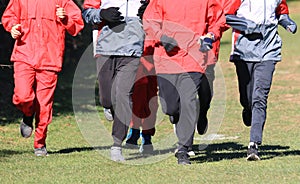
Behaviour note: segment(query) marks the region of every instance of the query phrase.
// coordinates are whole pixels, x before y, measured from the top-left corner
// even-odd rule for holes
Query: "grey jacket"
[[[145,34],[142,25],[140,18],[137,15],[138,9],[141,5],[140,0],[126,0],[128,1],[120,0],[102,0],[101,5],[99,9],[95,8],[90,8],[84,9],[82,14],[85,21],[90,24],[94,25],[98,25],[98,29],[99,33],[95,44],[95,55],[109,55],[126,56],[130,56],[141,57],[143,52],[143,47]],[[123,21],[117,25],[109,25],[102,22],[100,15],[100,10],[109,7],[120,7],[119,11],[121,12],[124,17],[124,21]]]
[[[278,20],[281,14],[288,14],[288,9],[286,4],[281,0],[263,0],[259,1],[251,0],[243,0],[239,8],[234,16],[230,15],[226,17],[227,24],[232,25],[233,29],[232,42],[233,43],[232,52],[230,57],[230,61],[235,61],[240,60],[254,62],[267,61],[265,60],[281,61],[281,52],[282,42],[280,37],[277,31],[279,22]],[[277,8],[280,6],[285,8]]]

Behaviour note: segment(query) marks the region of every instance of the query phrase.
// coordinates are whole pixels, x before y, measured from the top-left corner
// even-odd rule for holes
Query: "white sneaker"
[[[125,161],[125,159],[122,154],[122,149],[121,147],[113,146],[111,148],[111,159],[112,161],[121,162]]]
[[[113,121],[113,117],[110,109],[103,108],[104,115],[107,120],[109,121]]]

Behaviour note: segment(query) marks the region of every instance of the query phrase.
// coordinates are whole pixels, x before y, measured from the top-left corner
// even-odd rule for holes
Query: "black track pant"
[[[111,109],[114,119],[112,130],[112,134],[115,146],[121,146],[122,142],[126,137],[129,125],[132,115],[132,101],[131,97],[134,83],[136,76],[136,72],[139,65],[139,58],[134,57],[114,56],[104,57],[106,56],[102,56],[97,59],[97,70],[99,73],[98,77],[100,102],[103,107],[106,108]]]

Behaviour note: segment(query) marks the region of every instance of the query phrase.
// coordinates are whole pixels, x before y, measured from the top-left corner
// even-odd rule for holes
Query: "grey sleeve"
[[[297,31],[297,24],[290,18],[288,14],[282,14],[278,16],[279,25],[280,25],[284,28],[289,32],[293,33],[294,35]]]
[[[101,22],[100,13],[101,10],[100,9],[88,8],[89,9],[84,9],[82,13],[83,18],[85,21],[85,22],[93,25],[95,24],[99,24]]]
[[[236,15],[226,15],[226,23],[232,27],[233,28],[240,31],[244,32],[246,34],[261,33],[261,31],[260,29],[255,22],[252,21],[241,17],[237,17]]]

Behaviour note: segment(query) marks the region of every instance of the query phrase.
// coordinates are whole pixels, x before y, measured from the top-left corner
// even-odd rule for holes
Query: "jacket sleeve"
[[[143,18],[143,27],[147,36],[147,38],[156,42],[159,42],[162,35],[162,30],[163,14],[163,10],[162,1],[155,0],[151,0],[144,13]]]
[[[67,14],[66,18],[61,21],[63,25],[69,34],[73,36],[77,35],[83,28],[84,27],[84,23],[81,15],[81,11],[77,5],[71,0],[66,0],[62,6],[65,10]]]
[[[240,5],[241,3],[241,1],[239,0],[220,0],[221,5],[223,9],[224,15],[227,17],[226,15],[232,14],[236,14],[235,13]],[[226,25],[222,28],[222,32],[224,32],[230,28],[231,27],[227,24],[224,24]]]
[[[223,10],[225,15],[231,14],[232,15],[236,14],[236,13],[239,8],[241,4],[241,0],[223,0]]]
[[[214,0],[209,0],[208,7],[207,21],[208,25],[208,31],[209,33],[213,33],[214,37],[215,40],[219,40],[221,37],[221,31],[223,27],[225,27],[226,20],[223,11],[223,9],[219,3],[218,3]]]
[[[101,0],[85,0],[83,5],[84,11],[83,9],[82,15],[86,23],[93,24],[99,24],[101,22],[100,15],[100,11]]]
[[[232,27],[233,28],[240,31],[245,32],[243,33],[248,34],[261,33],[261,31],[258,25],[254,22],[250,20],[246,19],[242,17],[238,17],[235,15],[226,15],[226,23]]]
[[[19,0],[10,0],[7,7],[6,8],[3,14],[2,18],[2,22],[3,26],[6,31],[10,32],[12,28],[14,25],[19,23],[20,15],[20,9],[21,11],[19,4]]]
[[[294,35],[297,31],[297,24],[290,18],[288,14],[281,14],[280,16],[279,14],[278,21],[279,25],[280,25],[284,28],[289,32],[293,33]]]
[[[286,29],[288,31],[294,34],[296,33],[297,29],[297,25],[289,16],[289,12],[288,7],[286,1],[287,0],[282,0],[282,1],[279,5],[276,10],[276,14],[278,18],[279,24],[280,25]]]

